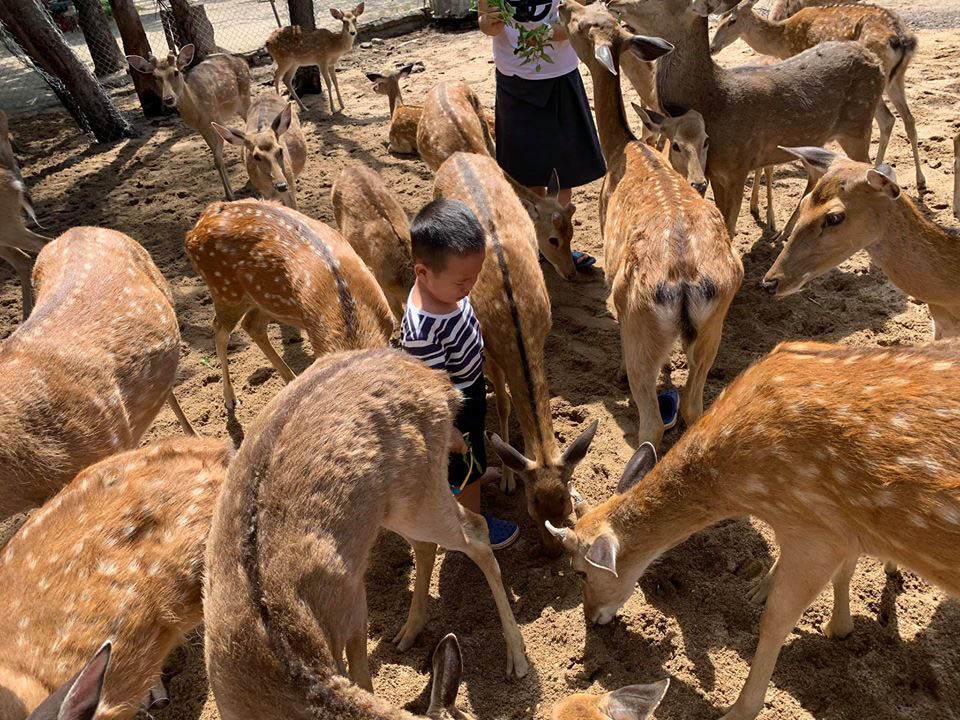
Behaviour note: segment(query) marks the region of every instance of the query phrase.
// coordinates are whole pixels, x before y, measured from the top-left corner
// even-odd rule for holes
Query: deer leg
[[[955,217],[960,219],[960,132],[954,137],[954,179],[953,202],[953,212]]]
[[[869,150],[872,131],[872,125],[868,125],[862,136],[838,136],[836,140],[847,155],[851,159],[858,162],[870,163],[869,154]]]
[[[885,103],[881,100],[876,110],[875,117],[880,130],[880,135],[877,155],[876,164],[882,163],[892,132],[893,127],[895,123],[895,118]]]
[[[358,686],[372,693],[373,689],[367,654],[367,603],[365,587],[360,582],[356,595],[352,600],[355,610],[355,614],[352,618],[352,630],[346,638],[345,647],[350,679]]]
[[[657,385],[661,368],[668,358],[674,339],[658,331],[658,319],[651,314],[635,311],[631,316],[622,318],[621,325],[623,351],[629,385],[638,413],[638,445],[649,440],[657,448],[664,433],[664,428],[657,397]]]
[[[293,372],[272,346],[267,335],[267,318],[256,308],[251,308],[243,317],[241,324],[243,328],[254,341],[274,367],[283,380],[285,384],[290,382],[296,377]]]
[[[436,555],[437,545],[429,542],[415,541],[405,537],[413,549],[415,562],[415,586],[407,619],[403,627],[392,640],[400,651],[405,651],[411,647],[426,623],[427,617],[427,607],[430,583]]]
[[[721,305],[715,308],[714,312],[697,330],[697,337],[684,348],[688,363],[688,379],[681,398],[680,409],[681,415],[688,428],[703,414],[703,391],[707,375],[714,362],[721,340],[723,324],[728,306],[724,298],[720,298]]]
[[[230,336],[243,314],[242,309],[233,307],[225,308],[217,307],[215,312],[214,325],[214,334],[216,350],[221,367],[224,403],[227,410],[232,412],[236,405],[236,398],[229,375],[228,356],[228,344]]]
[[[918,189],[926,188],[926,182],[922,170],[922,165],[919,153],[915,119],[909,107],[905,93],[904,78],[905,66],[887,87],[887,93],[904,122],[906,132],[910,141],[914,159],[917,185]]]
[[[715,201],[723,216],[729,234],[732,240],[736,233],[736,227],[744,192],[744,188],[748,173],[744,173],[734,178],[715,179],[717,176],[710,176],[710,182],[714,189]]]
[[[183,411],[172,389],[167,398],[167,402],[179,422],[184,433],[189,436],[195,436],[196,433]]]
[[[306,106],[299,97],[294,87],[293,79],[298,68],[298,66],[293,66],[288,69],[284,75],[283,78],[284,83],[288,90],[290,97],[292,97],[303,111],[307,110]]]
[[[758,168],[754,170],[753,177],[753,181],[750,202],[750,210],[751,214],[758,222],[760,221],[759,204],[759,186],[762,170]]]
[[[215,165],[220,175],[223,185],[226,199],[231,202],[234,198],[232,190],[223,160],[223,147],[224,143],[221,137],[211,130],[204,130],[200,133],[213,153]]]
[[[737,700],[722,720],[753,720],[762,708],[768,685],[782,645],[802,614],[846,559],[840,550],[803,536],[797,537],[785,538],[772,586],[761,621],[758,646],[745,684]]]
[[[487,361],[487,373],[494,385],[500,436],[504,441],[509,443],[509,420],[511,409],[511,400],[505,384],[505,377],[502,369],[488,357]],[[514,471],[504,465],[501,470],[500,488],[502,492],[511,493],[516,489],[516,479]]]
[[[896,562],[891,560],[887,560],[884,564],[884,571],[886,575],[890,576],[894,576],[899,572],[898,566]]]
[[[341,112],[345,108],[345,104],[342,99],[337,76],[335,63],[328,67],[328,74],[332,78]]]
[[[33,267],[33,259],[26,253],[18,248],[0,245],[0,257],[7,261],[11,265],[18,276],[20,282],[22,295],[22,319],[26,321],[33,308],[33,297],[31,276]]]
[[[849,599],[850,591],[850,582],[857,564],[857,558],[847,558],[837,571],[832,580],[833,588],[833,608],[831,618],[822,629],[824,637],[841,639],[846,637],[853,631],[853,623],[850,611]]]
[[[767,229],[770,234],[776,232],[776,221],[773,198],[773,166],[769,165],[764,167],[764,172],[766,185],[767,205],[766,209]]]
[[[766,574],[754,586],[748,595],[748,600],[752,603],[757,604],[761,604],[765,602],[769,594],[776,573],[777,563],[779,560],[774,563]]]
[[[325,83],[329,100],[330,111],[331,115],[335,114],[337,112],[334,107],[334,102],[332,82],[330,75],[330,68],[324,64],[320,66],[321,74]]]

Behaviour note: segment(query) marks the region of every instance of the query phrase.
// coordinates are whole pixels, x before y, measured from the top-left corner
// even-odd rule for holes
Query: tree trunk
[[[122,118],[106,93],[83,62],[73,53],[49,15],[35,0],[0,0],[0,20],[25,52],[37,66],[60,81],[70,94],[64,93],[62,88],[55,90],[65,107],[82,128],[89,128],[100,142],[113,141],[133,134],[132,128]]]
[[[316,66],[300,67],[294,77],[293,84],[296,91],[299,96],[314,94],[322,95],[322,79],[319,70]],[[313,0],[287,0],[291,25],[298,25],[303,28],[312,30],[316,28],[314,13]]]
[[[116,21],[122,38],[124,53],[128,55],[138,55],[147,59],[152,53],[150,45],[138,14],[132,0],[109,0]],[[172,111],[163,106],[159,84],[153,76],[144,74],[128,68],[145,117],[157,117],[170,114]]]
[[[115,73],[123,69],[126,63],[111,30],[108,18],[101,5],[99,0],[73,0],[78,16],[78,21],[94,63],[94,73],[98,78]]]
[[[189,43],[195,46],[194,63],[199,62],[209,55],[218,51],[215,41],[213,27],[208,18],[202,4],[195,5],[186,0],[170,0],[170,7],[176,20],[178,47],[181,48]]]

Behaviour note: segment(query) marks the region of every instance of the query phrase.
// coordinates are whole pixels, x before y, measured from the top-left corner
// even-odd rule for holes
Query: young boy
[[[416,282],[409,295],[402,323],[402,345],[404,350],[435,369],[445,371],[465,398],[454,423],[448,478],[452,491],[464,507],[481,514],[481,484],[499,477],[494,469],[487,470],[484,440],[486,395],[483,371],[483,340],[480,326],[468,297],[480,273],[485,257],[485,232],[473,212],[463,203],[450,199],[437,199],[425,206],[413,220],[410,230]],[[508,547],[518,538],[519,530],[517,524],[483,513],[488,525],[491,546],[496,550]]]

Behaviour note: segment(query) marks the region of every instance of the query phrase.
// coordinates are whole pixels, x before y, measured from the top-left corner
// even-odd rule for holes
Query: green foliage
[[[112,9],[109,3],[109,0],[100,0],[100,3],[103,10],[107,17],[112,17]]]
[[[547,53],[548,48],[552,49],[552,26],[542,24],[530,30],[514,20],[515,10],[506,0],[487,0],[491,12],[497,13],[504,25],[518,31],[518,41],[513,53],[522,58],[524,64],[536,61],[535,71],[540,72],[543,62],[554,63]],[[477,10],[477,2],[474,0],[473,9]]]

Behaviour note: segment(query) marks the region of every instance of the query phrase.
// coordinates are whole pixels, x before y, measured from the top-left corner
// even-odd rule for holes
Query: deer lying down
[[[233,451],[229,444],[213,439],[177,438],[116,455],[89,467],[29,518],[0,555],[0,691],[0,720],[22,720],[31,714],[37,720],[55,720],[62,705],[72,706],[63,696],[72,683],[97,712],[97,720],[131,719],[158,679],[165,659],[202,620],[201,579],[205,546],[211,515]],[[93,679],[75,676],[107,639],[111,643],[109,671],[102,652],[92,662]],[[88,694],[102,683],[99,702]]]
[[[861,2],[858,0],[774,0],[770,7],[768,16],[771,21],[776,22],[783,20],[791,16],[803,8],[817,5],[850,4]]]
[[[171,406],[185,432],[194,433],[172,393],[180,355],[180,336],[170,287],[144,248],[123,233],[101,228],[75,227],[44,247],[33,271],[38,303],[29,318],[0,345],[0,493],[0,518],[43,504],[82,469],[114,453],[136,447],[165,402]]]
[[[928,304],[936,340],[960,335],[960,290],[956,282],[960,267],[960,247],[957,230],[943,228],[927,218],[910,198],[901,192],[893,169],[888,165],[874,166],[852,161],[820,148],[782,148],[801,159],[814,185],[813,191],[801,200],[796,224],[773,265],[763,278],[762,285],[780,298],[799,291],[807,282],[835,267],[861,249],[866,249],[872,260],[899,289]]]
[[[642,446],[627,465],[614,496],[579,519],[574,530],[551,528],[573,556],[573,567],[584,579],[584,612],[588,622],[608,623],[633,593],[638,579],[656,558],[696,532],[731,516],[753,515],[772,527],[782,548],[761,622],[758,647],[745,685],[725,720],[752,720],[760,710],[780,648],[806,608],[832,578],[843,592],[860,554],[894,560],[955,595],[960,593],[956,547],[960,541],[960,458],[955,451],[960,439],[960,365],[952,342],[894,349],[849,348],[813,343],[784,343],[734,381],[656,466],[651,446]],[[829,628],[850,627],[849,607],[837,601]]]
[[[461,397],[446,377],[401,352],[383,349],[336,353],[319,358],[266,406],[251,428],[232,465],[214,517],[208,553],[204,599],[207,671],[223,720],[257,717],[362,717],[356,703],[371,703],[369,695],[345,693],[344,673],[366,691],[373,691],[367,658],[367,612],[365,574],[369,555],[381,527],[399,534],[414,546],[416,578],[409,618],[394,639],[402,650],[409,649],[426,623],[430,579],[437,545],[466,553],[483,571],[494,597],[507,645],[506,674],[522,678],[528,669],[522,638],[507,600],[483,518],[464,509],[451,494],[446,481],[448,451],[453,419]]]

